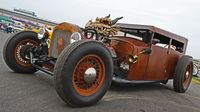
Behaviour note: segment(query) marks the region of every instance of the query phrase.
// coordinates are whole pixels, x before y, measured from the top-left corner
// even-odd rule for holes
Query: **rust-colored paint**
[[[176,64],[179,58],[184,55],[184,51],[183,53],[178,52],[171,48],[170,47],[166,48],[159,46],[151,44],[147,44],[139,40],[131,38],[125,37],[114,37],[112,41],[112,46],[115,50],[118,58],[125,56],[129,54],[134,55],[136,55],[144,49],[147,48],[151,48],[152,50],[153,51],[149,54],[142,54],[138,56],[138,61],[135,63],[131,64],[126,78],[128,80],[162,80],[169,79],[173,78],[174,71],[176,66]],[[123,59],[122,57],[122,61],[124,61]]]
[[[118,23],[116,24],[120,26],[120,28],[135,29],[139,29],[148,30],[152,32],[156,32],[157,33],[165,36],[180,42],[184,44],[183,48],[183,52],[185,55],[188,42],[188,39],[182,36],[175,34],[171,32],[169,32],[160,28],[150,25],[146,25],[134,24]]]
[[[51,54],[52,49],[51,45],[52,47],[53,41],[52,43],[53,37],[56,35],[54,35],[57,30],[60,30],[61,31],[73,33],[74,32],[80,32],[80,28],[77,26],[66,22],[62,22],[64,23],[61,23],[54,27],[53,33],[51,39],[50,37],[50,41],[49,54]],[[61,52],[63,48],[59,45],[57,45],[57,49],[59,49],[58,53],[59,52],[60,53]],[[62,40],[61,39],[59,43],[61,43],[61,41],[63,41],[64,44],[64,39]]]
[[[165,71],[167,71],[165,75],[165,79],[166,78],[172,79],[173,78],[174,70],[175,72],[176,63],[177,63],[179,58],[182,56],[183,56],[183,54],[178,52],[179,51],[176,51],[170,48],[168,52],[167,59],[167,63],[166,61],[167,65],[167,70]]]
[[[79,32],[79,28],[74,25],[73,25],[69,23],[64,22],[59,24],[54,28],[54,32],[56,30],[60,30],[68,32],[73,32],[71,33],[75,32]]]
[[[48,69],[48,71],[49,71],[53,72],[54,68],[54,64],[47,63],[43,63],[43,68]]]
[[[167,54],[168,50],[167,48],[159,47],[161,46],[152,45],[152,52],[149,56],[149,59],[147,68],[146,73],[144,79],[145,80],[162,80],[166,77],[164,77],[166,73],[167,67]]]
[[[99,56],[95,55],[88,55],[84,57],[80,59],[80,60],[75,67],[74,71],[73,72],[73,79],[72,77],[73,86],[76,92],[80,95],[84,96],[88,96],[92,95],[98,91],[101,87],[103,84],[105,80],[105,66],[103,61]],[[97,74],[95,81],[91,83],[87,83],[84,79],[85,72],[88,68],[92,68],[91,67],[95,69],[97,71],[96,76]]]
[[[149,46],[149,45],[144,43],[139,40],[131,38],[117,37],[115,37],[113,41],[112,39],[112,46],[115,50],[118,57],[123,57],[130,54],[132,55],[136,55],[145,48],[148,48]],[[130,80],[143,80],[144,78],[145,71],[147,66],[148,58],[149,56],[145,54],[141,55],[139,55],[138,60],[136,63],[132,64],[131,65],[127,75],[127,79]]]
[[[190,83],[192,76],[192,71],[193,67],[191,66],[193,66],[191,62],[190,65],[187,66],[186,69],[183,79],[183,81],[184,89],[188,89],[187,88],[190,84]]]
[[[14,50],[14,54],[15,60],[18,64],[26,68],[27,67],[28,67],[32,66],[29,60],[25,59],[22,58],[20,53],[23,46],[28,45],[28,44],[31,45],[35,46],[39,46],[39,42],[37,42],[34,40],[29,39],[25,39],[23,40],[18,43],[17,44]]]
[[[148,63],[149,55],[147,54],[141,54],[143,55],[139,55],[138,60],[138,61],[130,66],[130,69],[128,73],[127,79],[130,80],[144,80],[144,76],[146,73],[146,68]],[[139,46],[135,47],[134,54],[138,54],[141,50],[145,48],[146,47],[137,47]]]
[[[57,49],[59,55],[62,51],[64,47],[64,38],[63,37],[59,37],[57,43]]]

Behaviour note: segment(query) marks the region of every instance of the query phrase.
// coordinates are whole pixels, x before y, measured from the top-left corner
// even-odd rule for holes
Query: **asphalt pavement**
[[[185,94],[173,92],[173,87],[171,81],[166,85],[158,84],[147,84],[133,85],[126,87],[111,87],[107,93],[100,102],[95,105],[90,107],[78,108],[74,108],[70,107],[63,102],[59,97],[55,91],[52,78],[48,76],[41,72],[38,72],[32,75],[28,74],[24,74],[14,73],[7,67],[3,61],[2,54],[2,49],[5,42],[9,35],[0,32],[0,85],[0,112],[200,112],[200,86],[192,83],[189,89]]]

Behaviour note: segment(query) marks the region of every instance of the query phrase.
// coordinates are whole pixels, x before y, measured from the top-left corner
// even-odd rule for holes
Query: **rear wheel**
[[[55,84],[56,90],[59,96],[67,103],[72,106],[87,106],[92,105],[99,101],[104,95],[110,86],[112,80],[113,68],[112,59],[110,54],[106,47],[101,43],[94,41],[81,41],[83,40],[73,43],[63,50],[57,61],[54,69],[55,79]]]
[[[175,91],[180,93],[184,93],[188,88],[191,82],[193,70],[193,61],[192,57],[188,56],[182,56],[178,61],[175,69],[174,76],[173,84],[174,88]]]
[[[23,73],[32,73],[36,72],[36,70],[31,64],[29,60],[25,58],[25,51],[31,46],[39,46],[39,39],[37,38],[37,34],[33,32],[29,31],[22,31],[24,32],[20,32],[10,37],[7,41],[4,46],[3,52],[3,56],[5,61],[9,68],[13,70],[14,72]]]

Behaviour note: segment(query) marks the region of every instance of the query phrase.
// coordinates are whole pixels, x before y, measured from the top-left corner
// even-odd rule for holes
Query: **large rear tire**
[[[60,56],[59,56],[54,69],[54,73],[55,87],[58,94],[65,102],[71,106],[87,106],[92,105],[96,103],[102,98],[109,88],[111,84],[113,71],[113,67],[112,58],[110,53],[106,47],[101,43],[96,41],[87,41],[82,40],[75,42],[70,45],[63,50]]]
[[[3,54],[4,60],[8,67],[15,72],[20,73],[33,73],[37,71],[31,64],[29,60],[25,59],[23,53],[24,55],[24,50],[25,46],[38,46],[39,44],[39,39],[37,37],[37,33],[30,31],[23,31],[18,33],[17,33],[10,37],[6,42],[3,49]]]
[[[178,61],[175,69],[174,76],[173,84],[174,88],[175,91],[180,93],[184,93],[188,88],[191,82],[193,70],[193,58],[190,56],[182,56]]]

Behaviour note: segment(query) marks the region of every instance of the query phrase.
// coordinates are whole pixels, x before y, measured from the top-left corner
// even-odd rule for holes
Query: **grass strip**
[[[200,78],[197,77],[193,77],[192,79],[192,83],[193,82],[200,85]]]

